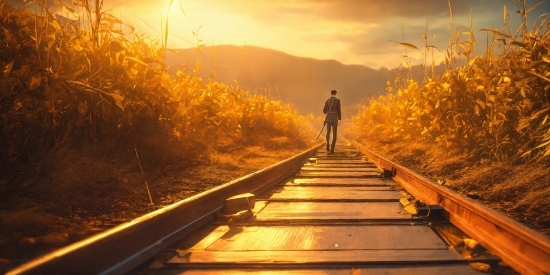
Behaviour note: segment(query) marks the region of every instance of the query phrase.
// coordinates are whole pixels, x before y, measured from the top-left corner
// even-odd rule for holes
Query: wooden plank
[[[320,156],[316,156],[317,160],[316,162],[319,163],[323,163],[323,161],[343,161],[347,162],[354,161],[359,161],[363,163],[365,163],[365,161],[363,158],[359,157],[340,157],[334,156],[328,157]]]
[[[208,236],[204,239],[219,238],[207,248],[194,246],[191,250],[226,251],[277,251],[338,250],[359,250],[363,249],[376,250],[416,249],[420,250],[431,249],[447,250],[447,245],[427,226],[397,225],[351,226],[347,225],[343,226],[334,225],[330,226],[232,226],[222,235],[217,233],[221,230],[216,230],[212,233],[213,237]],[[228,226],[222,226],[223,230]]]
[[[273,201],[276,200],[299,201],[308,200],[335,201],[333,200],[342,201],[398,201],[402,196],[398,191],[392,191],[368,190],[363,187],[352,187],[340,188],[336,192],[334,188],[328,187],[295,187],[293,188],[283,188],[277,193],[272,194],[268,199]]]
[[[255,220],[262,221],[291,220],[356,220],[379,219],[409,219],[413,218],[410,214],[406,213],[400,203],[396,202],[269,202],[263,209],[257,212]]]
[[[380,173],[374,171],[370,172],[364,171],[366,172],[337,172],[329,171],[331,172],[325,171],[318,172],[306,171],[302,171],[298,173],[297,172],[296,177],[311,177],[334,178],[355,178],[376,177],[380,177]]]
[[[319,154],[319,153],[314,156],[314,157],[318,158],[331,159],[343,159],[358,160],[362,160],[363,158],[363,156],[355,153],[347,154],[339,154],[335,153],[329,154]]]
[[[343,250],[325,251],[321,250],[303,251],[181,251],[167,262],[169,264],[205,264],[212,265],[228,263],[273,265],[288,264],[334,264],[351,263],[355,264],[382,263],[410,263],[461,262],[465,261],[462,256],[455,252],[448,250],[422,250],[409,249],[405,250]]]
[[[192,269],[187,269],[177,274],[192,275],[221,275],[235,274],[280,275],[324,275],[328,274],[335,275],[365,274],[374,275],[439,275],[443,273],[447,275],[478,275],[485,274],[470,267],[465,263],[436,263],[417,265],[419,264],[381,265],[375,265],[371,264],[362,266],[351,263],[352,266],[315,266],[305,267],[295,266],[291,269],[287,268],[281,269],[276,266],[266,266],[258,268],[245,269],[244,267],[239,268],[234,268],[229,271],[226,269],[206,269],[202,268]]]
[[[164,207],[100,233],[50,252],[11,270],[9,274],[121,274],[126,273],[135,267],[197,228],[214,218],[214,213],[222,207],[225,199],[234,195],[261,190],[265,190],[291,175],[311,156],[318,145],[298,155],[250,174]]]
[[[276,193],[287,192],[318,192],[322,193],[327,192],[338,192],[342,193],[351,192],[357,192],[380,191],[393,191],[385,193],[397,193],[394,186],[390,185],[374,186],[343,186],[345,187],[338,186],[334,186],[335,188],[328,186],[320,186],[298,185],[278,185],[269,191]],[[378,189],[383,188],[385,189]],[[388,189],[393,188],[395,189]]]
[[[431,204],[438,204],[444,209],[448,219],[472,238],[476,240],[489,251],[500,258],[517,271],[523,274],[550,274],[550,237],[537,232],[514,220],[469,198],[442,186],[398,164],[392,162],[356,143],[355,143],[362,151],[382,167],[395,171],[394,179],[416,198]]]
[[[355,150],[352,151],[350,150],[348,151],[335,151],[334,153],[326,152],[318,152],[314,155],[316,156],[335,157],[335,156],[342,157],[363,157],[362,153],[359,152]]]
[[[348,164],[344,163],[338,164],[323,164],[307,163],[303,166],[306,167],[310,167],[329,168],[374,168],[377,166],[375,165],[370,163],[364,162],[366,163],[359,163],[353,164],[355,163]]]
[[[216,228],[209,234],[203,238],[191,248],[194,250],[205,250],[215,242],[221,238],[229,232],[230,230],[229,226],[225,225],[223,225]],[[212,227],[210,226],[205,226],[208,227]]]
[[[302,185],[351,185],[374,186],[381,186],[396,185],[393,181],[381,178],[295,178],[291,182],[287,182],[287,185],[291,184]]]
[[[356,148],[352,147],[340,147],[336,146],[334,153],[351,152],[359,152]],[[318,150],[317,153],[325,153],[330,152],[325,149],[327,148],[322,148]]]
[[[316,152],[315,156],[348,156],[361,157],[363,156],[361,152],[354,150],[352,151],[336,151],[333,153],[328,152],[324,151],[320,151]]]
[[[294,191],[300,190],[299,188],[309,187],[311,188],[320,187],[324,188],[328,190],[332,190],[332,192],[340,192],[344,186],[345,189],[357,187],[364,191],[397,191],[398,187],[390,185],[371,186],[353,185],[326,185],[319,184],[321,185],[316,185],[294,184],[289,182],[289,183],[275,187],[274,192],[279,192],[283,191],[282,186],[285,190]]]
[[[319,172],[317,171],[332,172],[376,172],[378,171],[376,167],[351,167],[353,168],[347,167],[333,167],[327,168],[323,167],[307,166],[303,166],[300,171],[312,171]]]
[[[371,164],[374,162],[367,161],[363,159],[338,159],[340,160],[332,159],[318,159],[317,162],[317,164]]]
[[[349,147],[337,146],[334,148],[334,152],[339,152],[352,151],[357,152],[357,149],[354,147]],[[317,153],[322,152],[330,152],[326,150],[326,147],[322,147],[318,149]]]
[[[356,153],[360,153],[359,151],[354,148],[339,148],[341,149],[336,148],[333,153],[331,153],[328,151],[326,151],[326,147],[325,149],[322,149],[318,150],[316,154],[341,154]]]

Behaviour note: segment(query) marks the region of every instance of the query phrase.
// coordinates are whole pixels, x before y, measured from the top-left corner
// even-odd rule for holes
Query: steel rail
[[[8,271],[7,275],[25,274],[116,274],[128,272],[162,250],[203,225],[215,219],[215,214],[223,205],[226,199],[235,195],[248,192],[258,194],[298,171],[304,163],[323,144],[319,144],[295,156],[245,176],[204,192],[175,203],[95,235],[39,257],[12,270]]]
[[[445,214],[449,221],[476,240],[489,251],[499,257],[514,269],[523,274],[550,274],[550,237],[542,234],[473,200],[447,188],[439,185],[428,179],[400,165],[386,159],[352,140],[353,145],[370,160],[375,162],[379,167],[392,172],[393,179],[412,195],[427,204],[438,204],[445,210]]]

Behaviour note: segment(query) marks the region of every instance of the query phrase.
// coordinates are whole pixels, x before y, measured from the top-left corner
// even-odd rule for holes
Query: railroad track
[[[550,242],[549,238],[451,191],[432,183],[401,166],[392,163],[355,143],[351,144],[338,144],[334,154],[329,154],[318,146],[292,158],[221,186],[192,197],[43,256],[12,270],[8,274],[112,274],[121,273],[144,274],[232,274],[243,272],[329,274],[481,274],[470,266],[496,265],[501,259],[520,273],[529,274],[550,274]]]

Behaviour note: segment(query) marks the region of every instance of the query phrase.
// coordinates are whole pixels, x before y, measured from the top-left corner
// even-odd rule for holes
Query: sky
[[[442,61],[452,33],[449,4],[446,0],[302,0],[296,1],[282,0],[174,0],[169,10],[169,0],[103,0],[103,8],[126,23],[137,27],[136,32],[146,34],[153,38],[159,38],[159,30],[168,10],[169,30],[168,47],[173,48],[187,48],[197,46],[197,37],[203,45],[212,46],[228,44],[256,46],[284,52],[296,56],[320,59],[333,59],[345,64],[356,64],[378,69],[382,67],[395,68],[404,62],[404,56],[408,57],[413,65],[422,63],[423,57],[419,51],[408,48],[396,42],[406,42],[423,49],[426,43],[437,48],[434,54],[437,63]],[[482,28],[516,30],[520,23],[516,0],[451,0],[451,6],[454,28],[466,33],[472,19],[474,34],[477,40],[476,55],[484,53],[487,32],[478,31]],[[550,11],[550,0],[527,0],[527,7],[543,2],[529,14],[530,24],[541,14]],[[504,22],[504,9],[506,5],[510,20]],[[427,33],[427,42],[422,36]],[[432,53],[428,53],[430,63]]]

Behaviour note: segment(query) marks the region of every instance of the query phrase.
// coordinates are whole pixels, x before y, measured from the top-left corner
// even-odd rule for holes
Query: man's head
[[[332,91],[331,89],[331,95],[336,95],[337,93],[337,91],[333,89]]]

